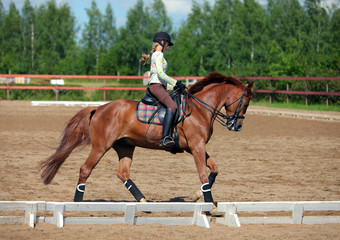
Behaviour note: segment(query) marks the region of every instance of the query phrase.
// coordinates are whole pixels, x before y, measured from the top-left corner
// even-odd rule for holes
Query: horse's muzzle
[[[233,119],[229,121],[227,121],[226,125],[227,123],[227,126],[228,130],[233,131],[241,131],[242,129],[242,123],[240,123],[237,119]]]

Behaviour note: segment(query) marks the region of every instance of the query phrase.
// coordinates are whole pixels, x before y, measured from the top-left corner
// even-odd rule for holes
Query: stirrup
[[[175,143],[172,137],[168,136],[165,136],[165,137],[161,139],[160,146],[163,146],[168,148],[172,148],[175,144]]]

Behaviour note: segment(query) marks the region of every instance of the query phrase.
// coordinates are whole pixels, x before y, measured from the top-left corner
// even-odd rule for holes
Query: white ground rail
[[[13,211],[25,211],[25,217],[21,216],[0,216],[0,224],[10,224],[27,223],[30,227],[34,227],[36,223],[50,223],[55,224],[59,227],[62,227],[66,224],[130,224],[137,225],[150,224],[179,225],[196,225],[208,228],[210,227],[210,219],[201,212],[211,211],[213,207],[212,203],[134,203],[84,202],[79,203],[71,202],[41,202],[7,201],[2,201],[0,204],[0,211],[6,211],[11,213]],[[137,216],[136,212],[150,212],[154,213],[163,212],[193,212],[192,216],[188,217],[177,216],[173,217],[153,217]],[[82,217],[72,217],[72,214],[81,212],[113,212],[122,212],[125,217],[96,217],[89,215]],[[37,215],[42,213],[42,217]],[[67,217],[65,215],[67,211]]]
[[[218,212],[225,212],[224,218],[215,219],[217,223],[225,224],[229,226],[239,227],[243,224],[266,224],[270,223],[275,224],[313,224],[336,223],[340,223],[340,201],[306,201],[302,202],[222,202],[218,203]],[[267,212],[276,212],[275,216],[267,216]],[[291,212],[291,215],[281,214],[285,212]]]
[[[121,223],[138,225],[149,224],[180,225],[196,225],[210,228],[210,218],[201,212],[211,211],[213,206],[209,203],[134,203],[84,202],[80,203],[68,202],[54,202],[10,201],[0,201],[0,224],[18,224],[27,223],[30,227],[34,227],[36,223],[50,223],[62,227],[66,224],[121,224]],[[243,224],[315,224],[340,223],[340,201],[308,201],[304,202],[222,202],[218,203],[218,212],[224,213],[224,217],[217,218],[215,222],[230,226],[239,227]],[[139,212],[166,213],[177,212],[179,213],[188,212],[190,216],[185,217],[176,215],[171,217],[157,216],[153,216],[147,217],[148,214],[136,214]],[[122,217],[91,216],[93,212],[121,212]],[[79,216],[80,212],[91,212],[85,216]],[[25,217],[18,215],[18,211],[24,211]]]

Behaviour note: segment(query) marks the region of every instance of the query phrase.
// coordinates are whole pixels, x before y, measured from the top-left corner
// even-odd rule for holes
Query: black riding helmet
[[[169,34],[165,32],[159,32],[157,33],[156,33],[153,39],[153,42],[157,42],[158,43],[164,48],[165,41],[166,42],[168,42],[168,46],[172,46],[175,45],[171,42],[171,38]],[[162,44],[161,42],[163,39],[164,43]]]

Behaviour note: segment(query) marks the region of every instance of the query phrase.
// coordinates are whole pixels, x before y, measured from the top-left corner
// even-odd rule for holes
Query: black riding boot
[[[164,146],[168,148],[172,148],[173,147],[175,143],[171,135],[172,120],[173,121],[174,114],[171,109],[172,108],[168,108],[167,107],[166,112],[164,119],[163,125],[162,138],[160,144],[160,146]]]

